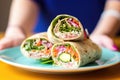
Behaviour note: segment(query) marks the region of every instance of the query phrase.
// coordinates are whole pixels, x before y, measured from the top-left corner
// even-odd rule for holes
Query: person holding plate
[[[10,15],[9,19],[8,24],[5,35],[0,41],[0,48],[1,50],[7,48],[16,46],[20,45],[23,40],[25,39],[28,34],[42,32],[47,31],[48,26],[49,26],[51,21],[56,15],[61,14],[69,14],[74,16],[78,18],[81,22],[84,28],[87,28],[90,34],[90,38],[96,43],[99,45],[115,51],[118,50],[118,49],[111,37],[116,35],[119,29],[120,25],[120,1],[118,0],[91,0],[93,1],[87,0],[81,0],[77,1],[69,0],[62,1],[54,0],[13,0],[12,3],[10,11]]]

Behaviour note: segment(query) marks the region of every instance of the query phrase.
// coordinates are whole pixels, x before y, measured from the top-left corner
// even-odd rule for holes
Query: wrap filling
[[[54,28],[53,31],[56,37],[58,37],[62,39],[67,39],[65,40],[69,39],[76,38],[79,36],[81,29],[79,22],[77,19],[71,17],[61,18],[63,17],[59,18],[55,25],[54,24]]]
[[[62,66],[65,67],[63,66],[71,68],[76,67],[77,67],[77,66],[79,62],[79,56],[73,47],[68,43],[64,44],[57,45],[53,48],[53,52],[54,62],[56,65]]]
[[[35,39],[29,39],[25,41],[27,42],[25,42],[23,47],[25,50],[26,51],[27,51],[30,57],[37,58],[47,58],[51,55],[51,51],[50,50],[53,44],[51,43],[47,40],[43,38],[37,38]]]

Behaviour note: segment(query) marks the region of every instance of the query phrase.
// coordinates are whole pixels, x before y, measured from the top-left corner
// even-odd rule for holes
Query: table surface
[[[14,67],[0,61],[0,80],[120,80],[120,64],[115,65],[108,68],[103,69],[89,72],[82,73],[70,74],[46,74],[32,72],[24,70],[23,70],[19,68]],[[120,38],[114,38],[114,39],[118,46],[120,44],[119,42]],[[0,38],[3,37],[3,33],[0,33]]]

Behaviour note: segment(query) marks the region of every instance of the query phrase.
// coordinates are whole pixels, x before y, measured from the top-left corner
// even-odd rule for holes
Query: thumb
[[[118,47],[117,47],[112,39],[113,38],[111,38],[107,36],[103,36],[103,38],[102,45],[107,48],[111,50],[118,51]]]

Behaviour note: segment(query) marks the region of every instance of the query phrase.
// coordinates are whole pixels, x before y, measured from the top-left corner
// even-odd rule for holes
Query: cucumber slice
[[[67,53],[62,53],[59,55],[59,59],[63,62],[70,62],[71,58],[71,55]]]

